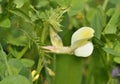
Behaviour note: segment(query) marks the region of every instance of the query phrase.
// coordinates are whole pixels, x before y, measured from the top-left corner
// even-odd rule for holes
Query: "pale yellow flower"
[[[73,34],[71,38],[71,46],[67,47],[68,46],[63,46],[62,41],[58,34],[54,31],[52,31],[51,39],[52,43],[53,46],[43,46],[43,49],[49,50],[47,51],[50,52],[61,54],[73,54],[79,57],[87,57],[91,55],[93,51],[94,48],[92,43],[93,42],[89,41],[94,35],[94,30],[92,28],[88,27],[83,27],[79,29],[75,32]]]

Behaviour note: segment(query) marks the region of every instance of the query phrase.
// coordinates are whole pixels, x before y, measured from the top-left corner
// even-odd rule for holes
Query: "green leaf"
[[[11,75],[13,76],[9,76],[4,79],[0,82],[0,84],[32,84],[28,79],[23,76],[19,75]]]
[[[19,46],[26,46],[27,45],[29,40],[28,39],[26,35],[23,34],[25,33],[21,31],[16,28],[14,28],[9,31],[9,35],[6,37],[7,41],[7,43],[12,45]],[[25,25],[24,24],[24,26],[25,26]],[[13,25],[13,27],[14,27],[14,26]],[[28,29],[28,31],[29,31],[29,30]]]
[[[114,57],[114,61],[119,64],[120,64],[120,57]]]
[[[120,53],[111,48],[103,48],[104,51],[112,55],[116,56],[120,56]]]
[[[21,70],[23,67],[22,62],[21,64],[20,60],[14,59],[10,58],[12,59],[9,59],[8,64],[9,62],[10,69],[11,69],[13,74],[18,74]]]
[[[0,0],[1,3],[3,0]]]
[[[116,42],[116,40],[119,40],[120,42],[120,37],[116,34],[106,34],[105,37],[112,42]]]
[[[55,1],[60,5],[63,7],[71,7],[69,13],[70,16],[72,16],[80,12],[81,12],[81,11],[85,6],[85,5],[88,0],[52,0]]]
[[[95,37],[94,36],[92,40],[93,42],[93,43],[98,45],[98,47],[103,47],[104,45],[103,41],[102,41],[99,39]]]
[[[17,46],[26,46],[27,42],[27,37],[22,35],[20,36],[14,37],[16,36],[9,35],[7,38],[7,43],[10,44]]]
[[[27,0],[14,0],[15,5],[16,3],[16,8],[21,8],[24,4],[26,1]]]
[[[28,80],[32,82],[31,70],[28,68],[24,68],[26,67],[22,68],[22,69],[19,73],[20,75],[25,76]]]
[[[0,45],[0,61],[6,65],[4,66],[3,64],[3,69],[7,68],[6,69],[5,72],[8,73],[7,75],[6,73],[6,77],[9,73],[10,76],[12,73],[8,62],[6,53],[3,51],[1,44]],[[1,66],[2,66],[2,65],[1,64]]]
[[[21,58],[21,63],[26,67],[32,67],[34,65],[34,61],[29,59],[24,59],[26,58],[22,59]]]
[[[15,10],[10,10],[8,11],[18,16],[23,18],[26,22],[31,22],[31,20],[29,16],[25,13],[19,9],[13,9]]]
[[[10,28],[9,27],[11,26],[11,22],[10,22],[9,18],[3,18],[5,19],[1,19],[0,22],[0,27]]]
[[[5,73],[7,69],[3,55],[6,56],[5,52],[1,50],[0,51],[0,72],[1,78],[4,78],[5,74]]]
[[[101,22],[99,17],[98,14],[96,14],[92,23],[92,27],[95,31],[95,38],[96,36],[99,40],[100,39],[102,31],[102,25],[100,24]]]
[[[80,10],[83,10],[86,5],[86,2],[89,0],[65,0],[68,1],[68,5],[72,6],[71,7],[70,11],[69,12],[70,17],[71,16],[75,15],[80,12],[82,11]]]
[[[49,5],[49,1],[47,0],[37,0],[33,3],[36,3],[36,7],[39,8],[44,7]]]
[[[7,69],[5,64],[1,61],[0,62],[0,72],[1,78],[4,78],[5,77],[5,73]],[[1,60],[1,59],[0,58],[0,60]]]
[[[115,47],[114,48],[116,51],[120,53],[120,41],[119,41],[115,43]]]
[[[120,7],[118,7],[120,6],[116,7],[116,9],[110,20],[104,30],[104,34],[115,34],[117,30],[117,23],[119,20],[120,14],[119,10],[120,12]]]
[[[114,14],[115,10],[115,8],[110,8],[107,12],[106,14],[109,16],[112,16]]]
[[[108,1],[114,4],[120,4],[120,0],[110,0]]]
[[[19,74],[24,76],[31,81],[32,80],[31,76],[31,72],[29,68],[31,68],[34,63],[32,60],[27,59],[23,59],[17,60],[19,59],[12,59],[12,57],[9,61],[10,70],[12,71],[12,74],[17,75]]]
[[[99,8],[95,9],[97,10],[95,14],[94,15],[93,20],[91,17],[92,21],[93,22],[89,22],[91,23],[91,27],[95,30],[95,38],[96,36],[99,40],[101,38],[101,34],[104,27],[106,23],[106,19],[104,18],[106,18],[104,13],[102,9],[101,8],[100,6]]]
[[[38,18],[36,14],[31,11],[29,11],[29,17],[30,17],[32,21],[36,21]]]
[[[93,22],[92,21],[95,16],[97,12],[97,9],[95,8],[88,7],[90,8],[86,9],[86,17],[89,22]]]
[[[57,55],[59,56],[55,56],[57,57],[56,62],[56,69],[57,69],[55,73],[56,73],[55,80],[52,82],[55,82],[50,84],[81,84],[82,76],[82,68],[80,67],[84,67],[82,65],[82,59],[80,58],[74,57],[76,56],[62,55]]]

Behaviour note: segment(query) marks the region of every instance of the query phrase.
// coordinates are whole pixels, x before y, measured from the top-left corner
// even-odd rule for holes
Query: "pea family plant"
[[[120,0],[0,0],[0,84],[120,84]]]

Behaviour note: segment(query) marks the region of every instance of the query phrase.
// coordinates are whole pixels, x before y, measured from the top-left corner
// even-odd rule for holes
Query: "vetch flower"
[[[74,51],[74,53],[77,57],[78,56],[86,57],[91,55],[93,50],[93,45],[91,41],[88,40],[91,39],[94,35],[94,30],[92,28],[88,27],[83,27],[79,29],[74,33],[73,34],[71,40],[71,47]]]
[[[67,47],[68,46],[63,46],[62,40],[61,39],[58,34],[54,30],[50,31],[50,35],[51,41],[53,46],[43,46],[43,49],[49,50],[47,51],[50,52],[61,54],[74,54],[79,57],[87,57],[91,55],[93,51],[94,48],[92,42],[90,40],[94,35],[94,30],[92,28],[88,27],[83,27],[79,29],[74,33],[73,34],[71,40],[71,46]]]
[[[46,67],[46,71],[47,70],[49,75],[51,76],[55,76],[55,74],[50,68]]]
[[[120,76],[120,68],[119,67],[115,67],[112,71],[112,77],[114,78],[118,76]]]

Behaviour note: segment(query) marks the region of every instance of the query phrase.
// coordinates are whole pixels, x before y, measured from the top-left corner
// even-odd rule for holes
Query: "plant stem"
[[[112,78],[110,69],[110,65],[109,65],[111,61],[111,57],[109,53],[105,54],[107,55],[106,59],[107,60],[106,63],[107,68],[106,66],[107,70],[107,73],[109,78],[108,82],[111,84],[114,84],[114,82]],[[110,41],[108,40],[106,36],[104,36],[106,40],[106,47],[112,47],[112,45]]]
[[[43,67],[42,63],[43,63],[45,55],[44,51],[40,48],[39,49],[39,57],[38,61],[37,72],[40,73]],[[42,31],[41,37],[40,41],[41,39],[41,46],[40,47],[44,44],[46,36],[46,32],[48,28],[48,26],[46,22],[42,25],[44,25],[44,27]],[[37,80],[35,84],[39,83],[38,82],[38,80]]]
[[[105,10],[107,6],[109,0],[105,0],[103,4],[103,10]]]
[[[53,70],[56,74],[56,54],[53,54]],[[55,84],[55,77],[53,77],[52,84]]]
[[[40,55],[37,68],[37,71],[40,72],[42,68],[42,63],[44,59],[44,55],[45,57],[44,53],[45,54],[43,50],[40,48],[40,54],[39,52]],[[44,26],[41,37],[41,45],[43,45],[45,41],[46,32],[47,28],[47,24],[45,22],[44,24],[45,28]]]

